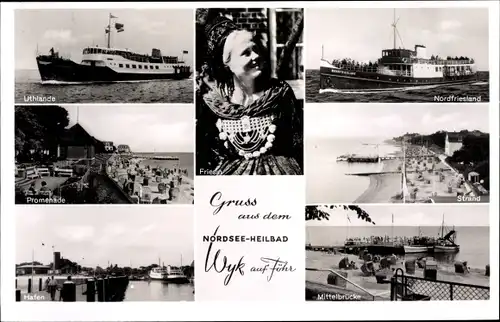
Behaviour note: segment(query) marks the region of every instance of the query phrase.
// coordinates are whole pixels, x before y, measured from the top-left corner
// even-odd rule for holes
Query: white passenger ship
[[[111,31],[115,30],[117,34],[124,31],[124,25],[120,23],[112,23],[114,16],[110,14],[109,24],[105,30],[107,37],[107,49],[97,46],[85,47],[82,52],[82,61],[78,63],[62,57],[52,48],[49,55],[38,55],[36,59],[42,81],[81,82],[102,82],[135,81],[165,79],[180,79],[189,78],[191,74],[191,67],[176,56],[163,56],[159,49],[153,48],[150,55],[140,54],[127,49],[111,48],[110,43]],[[189,52],[182,51],[183,56]]]

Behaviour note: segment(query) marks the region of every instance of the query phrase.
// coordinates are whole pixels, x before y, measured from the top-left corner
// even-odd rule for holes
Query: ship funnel
[[[415,53],[417,58],[426,59],[427,59],[426,48],[425,46],[421,45],[415,45]]]
[[[152,51],[152,57],[156,57],[161,58],[161,51],[158,49],[153,48]]]

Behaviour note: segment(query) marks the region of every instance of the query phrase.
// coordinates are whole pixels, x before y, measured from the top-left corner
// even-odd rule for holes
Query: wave
[[[481,82],[477,82],[470,84],[474,86],[487,85],[490,83],[488,82],[483,81]]]
[[[330,93],[353,94],[365,94],[382,93],[403,92],[415,90],[422,90],[433,89],[438,87],[441,85],[426,85],[424,86],[405,87],[397,88],[375,89],[362,89],[358,90],[354,89],[345,90],[339,89],[320,89],[319,92],[321,94],[326,92]]]
[[[165,79],[154,79],[152,80],[135,80],[113,81],[97,81],[81,82],[77,82],[57,81],[55,80],[43,81],[38,82],[42,85],[83,85],[104,84],[125,83],[143,83],[158,82],[165,81]]]

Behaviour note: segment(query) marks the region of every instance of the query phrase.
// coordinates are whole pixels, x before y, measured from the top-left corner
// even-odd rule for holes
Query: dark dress
[[[232,103],[213,86],[201,87],[206,90],[197,90],[196,161],[198,175],[303,175],[303,157],[303,109],[301,103],[296,100],[293,90],[286,82],[276,79],[272,79],[261,97],[247,106]]]

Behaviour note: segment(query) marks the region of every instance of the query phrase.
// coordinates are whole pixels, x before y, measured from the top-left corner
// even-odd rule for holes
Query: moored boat
[[[428,252],[428,247],[424,245],[404,245],[404,250],[405,254],[416,253],[421,253]]]
[[[165,280],[165,279],[167,275],[166,269],[165,269],[161,267],[155,267],[151,269],[149,273],[149,276],[151,280]]]
[[[443,219],[440,232],[440,237],[434,247],[434,253],[454,253],[459,252],[460,246],[456,242],[457,232],[453,229],[447,229],[444,224],[444,213],[443,215]]]
[[[190,282],[189,278],[183,273],[182,269],[177,267],[172,266],[168,265],[165,271],[166,273],[164,280],[166,282],[171,283],[175,283],[179,284],[188,283]]]
[[[337,59],[330,62],[323,58],[323,52],[320,64],[320,93],[325,90],[345,90],[360,91],[369,90],[373,91],[380,90],[428,86],[450,85],[475,82],[479,79],[474,59],[462,56],[453,57],[449,56],[445,58],[433,55],[429,57],[426,52],[426,47],[422,45],[415,45],[414,49],[397,48],[396,41],[396,20],[394,16],[394,45],[392,49],[383,49],[381,56],[376,62],[363,63],[355,62],[351,59]]]

